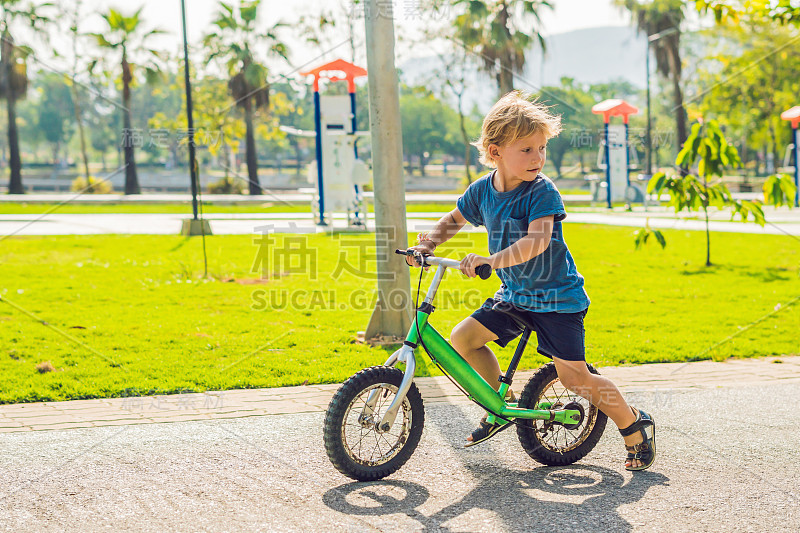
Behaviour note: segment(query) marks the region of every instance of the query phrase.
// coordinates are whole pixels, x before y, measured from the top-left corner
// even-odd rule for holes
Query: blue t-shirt
[[[530,221],[554,214],[554,224],[550,244],[544,252],[527,262],[495,270],[503,283],[495,295],[496,299],[507,301],[520,308],[535,312],[578,313],[588,308],[590,301],[584,289],[584,279],[578,272],[563,236],[561,221],[567,216],[560,194],[551,180],[541,173],[532,181],[523,183],[510,191],[498,192],[492,183],[494,171],[473,182],[457,201],[457,207],[466,220],[475,226],[485,226],[488,233],[489,253],[494,254],[510,246],[528,233]]]

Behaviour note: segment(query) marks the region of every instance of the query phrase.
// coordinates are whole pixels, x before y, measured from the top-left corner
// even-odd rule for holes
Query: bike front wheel
[[[330,402],[324,422],[324,442],[327,454],[336,469],[348,477],[361,481],[369,481],[384,478],[399,469],[410,457],[419,443],[424,425],[424,409],[422,398],[416,385],[412,384],[398,412],[392,428],[385,432],[379,432],[376,426],[390,406],[396,395],[404,375],[399,369],[383,366],[376,366],[362,370],[348,379],[339,389]],[[377,397],[371,413],[367,406],[367,401],[373,392]]]
[[[521,394],[518,407],[528,409],[568,409],[581,411],[581,420],[576,424],[567,425],[543,420],[518,420],[517,432],[521,444],[530,457],[543,464],[551,466],[561,466],[571,464],[583,458],[596,446],[606,426],[607,416],[585,399],[571,392],[562,385],[558,377],[555,365],[551,362],[540,368],[531,378]],[[600,374],[593,366],[586,364],[592,374]]]

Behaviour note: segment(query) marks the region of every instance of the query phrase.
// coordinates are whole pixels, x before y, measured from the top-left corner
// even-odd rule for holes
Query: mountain
[[[527,55],[526,68],[523,76],[544,85],[557,85],[561,77],[568,76],[585,83],[600,83],[619,79],[623,79],[643,88],[645,84],[646,38],[630,26],[590,28],[554,35],[546,39],[547,49],[543,66],[541,50],[537,48]]]
[[[646,37],[637,33],[636,28],[625,26],[588,28],[547,36],[546,41],[547,49],[543,62],[541,51],[537,46],[526,54],[526,69],[516,80],[515,87],[535,93],[543,85],[558,85],[562,77],[570,77],[584,83],[599,83],[622,79],[643,88],[645,84]],[[435,90],[441,82],[435,76],[443,68],[438,56],[415,57],[400,65],[402,82],[411,85],[427,85]],[[468,77],[469,88],[465,96],[465,107],[468,111],[474,105],[484,112],[496,99],[496,84],[489,76],[476,70]]]

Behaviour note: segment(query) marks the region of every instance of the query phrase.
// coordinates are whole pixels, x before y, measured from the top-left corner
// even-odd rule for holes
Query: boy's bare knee
[[[591,387],[591,375],[586,367],[585,363],[581,362],[580,364],[563,364],[556,363],[559,379],[564,387],[575,393],[579,393],[588,387]]]
[[[451,344],[455,347],[457,351],[461,352],[470,350],[470,336],[468,327],[465,327],[463,322],[455,326],[451,333],[450,340]]]
[[[456,325],[451,333],[450,342],[457,351],[462,354],[468,352],[481,348],[486,344],[485,340],[481,338],[480,334],[469,320],[465,320]]]
[[[563,386],[572,392],[578,394],[585,386],[584,380],[579,379],[574,376],[566,376],[559,376],[561,382]]]

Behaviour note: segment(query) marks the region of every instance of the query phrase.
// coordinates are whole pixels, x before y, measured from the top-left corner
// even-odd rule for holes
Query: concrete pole
[[[399,102],[399,83],[394,61],[394,47],[395,41],[391,3],[375,0],[366,0],[364,4],[365,14],[370,126],[372,149],[378,283],[378,301],[365,332],[365,339],[371,339],[377,336],[394,336],[404,338],[411,324],[412,306],[409,269],[403,257],[395,254],[394,249],[405,249],[408,245],[403,174],[402,141]]]

